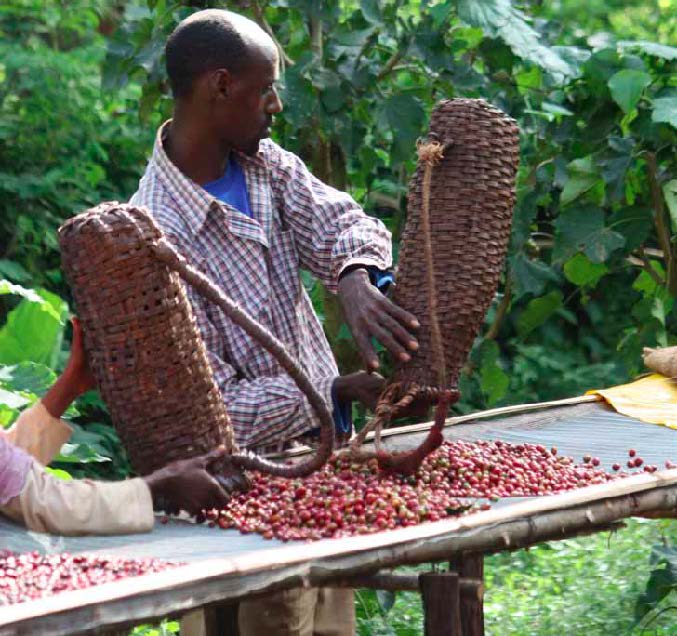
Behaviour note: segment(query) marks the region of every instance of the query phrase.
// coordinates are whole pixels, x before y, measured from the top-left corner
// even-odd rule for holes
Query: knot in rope
[[[444,157],[444,146],[437,141],[425,141],[419,140],[417,143],[417,149],[418,157],[420,161],[430,165],[437,165]]]

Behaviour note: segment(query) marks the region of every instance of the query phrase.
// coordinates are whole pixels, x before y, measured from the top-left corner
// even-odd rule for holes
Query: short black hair
[[[173,96],[177,98],[184,97],[190,94],[195,80],[203,73],[223,68],[235,73],[239,72],[250,59],[250,50],[247,43],[229,17],[228,11],[216,9],[197,12],[179,23],[168,39],[165,48],[166,68]]]

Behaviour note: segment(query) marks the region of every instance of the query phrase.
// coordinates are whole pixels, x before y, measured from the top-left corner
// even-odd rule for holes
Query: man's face
[[[215,121],[220,135],[224,142],[234,149],[249,155],[254,155],[258,150],[260,140],[269,136],[273,116],[282,111],[282,104],[277,91],[276,84],[279,78],[277,50],[273,47],[262,47],[252,52],[251,62],[237,74],[232,75],[228,84],[227,92],[223,102],[217,101],[218,109],[215,115]]]

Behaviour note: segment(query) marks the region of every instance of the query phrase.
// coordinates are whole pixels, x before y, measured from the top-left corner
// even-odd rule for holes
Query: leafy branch
[[[649,185],[654,213],[654,220],[656,228],[658,241],[663,251],[664,257],[666,263],[667,279],[667,286],[668,290],[672,296],[677,298],[677,250],[672,247],[670,231],[667,223],[663,197],[658,179],[658,170],[656,156],[653,152],[646,152],[645,155]]]

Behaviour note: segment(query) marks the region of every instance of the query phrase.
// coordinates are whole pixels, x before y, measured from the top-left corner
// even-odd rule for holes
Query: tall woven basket
[[[334,428],[331,413],[303,370],[291,359],[284,346],[238,307],[201,273],[188,265],[169,243],[146,210],[115,202],[102,204],[67,221],[59,231],[63,267],[71,286],[78,314],[83,326],[85,346],[91,368],[134,469],[141,474],[147,474],[172,460],[192,457],[224,444],[229,454],[222,473],[237,476],[237,470],[252,469],[292,476],[307,474],[321,466],[332,453]],[[320,447],[311,459],[293,467],[277,464],[252,455],[239,453],[235,445],[232,427],[220,392],[212,376],[205,348],[182,283],[182,279],[220,308],[237,324],[272,353],[305,393],[320,419]],[[231,485],[242,488],[247,480],[235,478]]]
[[[419,145],[419,163],[409,186],[407,219],[402,238],[394,302],[417,317],[421,325],[418,335],[419,348],[407,363],[397,363],[370,427],[378,430],[413,400],[424,399],[437,404],[436,422],[426,446],[418,455],[419,459],[441,442],[441,428],[449,405],[458,399],[458,378],[496,292],[509,240],[515,196],[515,182],[519,159],[519,131],[516,122],[496,108],[479,99],[453,99],[438,103],[432,114],[428,139]],[[397,466],[407,472],[416,462],[406,465],[407,457],[399,457]],[[382,455],[383,464],[387,466],[393,460]]]

